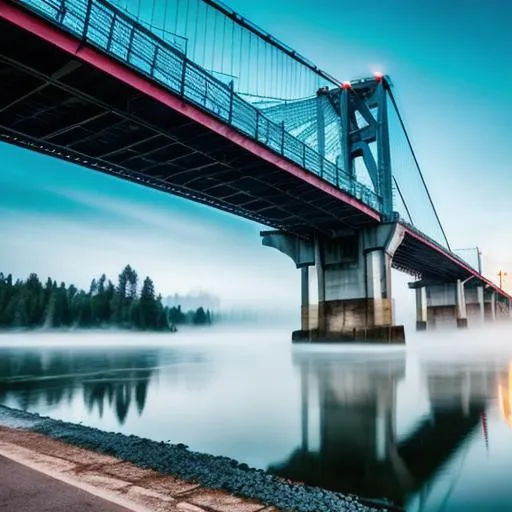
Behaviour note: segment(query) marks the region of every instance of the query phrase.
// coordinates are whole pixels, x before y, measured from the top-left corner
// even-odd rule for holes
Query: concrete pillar
[[[427,329],[427,298],[426,287],[422,286],[415,290],[416,294],[416,331],[423,331]]]
[[[304,330],[316,329],[318,325],[318,275],[316,266],[312,265],[313,266],[301,266],[301,329]]]
[[[467,328],[467,317],[466,304],[464,290],[464,284],[460,279],[456,281],[456,320],[458,328]]]
[[[437,328],[442,326],[447,327],[452,326],[457,316],[457,288],[455,283],[442,283],[438,284],[427,284],[428,297],[427,306],[427,317],[428,325]]]
[[[309,286],[309,266],[301,267],[301,329],[306,330],[310,328],[310,309]]]
[[[479,285],[481,286],[477,286],[477,300],[479,307],[479,319],[481,323],[483,323],[485,319],[485,313],[484,292],[484,285]]]
[[[496,292],[492,290],[490,297],[490,315],[489,320],[494,321],[496,320]]]
[[[316,236],[314,240],[303,239],[279,232],[263,232],[263,244],[277,249],[290,256],[301,270],[301,330],[294,333],[292,337],[294,341],[356,341],[404,342],[403,326],[393,326],[391,287],[391,259],[404,236],[403,227],[398,224],[386,224],[357,231],[347,231],[334,238]],[[313,290],[317,291],[317,322],[313,320],[311,296]],[[316,284],[312,280],[313,271],[316,271]]]
[[[314,242],[314,254],[317,272],[317,296],[318,300],[317,304],[318,312],[317,330],[320,332],[325,332],[328,328],[327,318],[328,314],[326,310],[325,298],[326,290],[325,292],[326,275],[326,271],[324,263],[324,255],[322,249],[322,245],[320,240],[317,237]]]
[[[315,246],[315,261],[319,263],[319,311],[318,336],[337,337],[362,341],[399,339],[403,341],[403,328],[394,328],[392,323],[393,319],[391,289],[391,257],[386,248],[387,239],[394,236],[388,225],[383,227],[388,229],[380,232],[375,228],[362,231],[358,234],[334,240],[319,240]]]
[[[449,327],[456,323],[457,327],[464,328],[468,326],[468,316],[483,318],[483,289],[480,285],[471,287],[467,284],[470,280],[463,281],[459,280],[448,282],[437,281],[430,279],[410,282],[408,286],[416,291],[416,312],[417,330],[423,330],[427,328],[436,328],[442,326]]]
[[[381,249],[368,251],[365,256],[366,276],[366,296],[373,299],[373,307],[368,309],[368,324],[375,326],[383,326],[392,325],[393,318],[392,311],[391,276],[391,261],[385,251]]]

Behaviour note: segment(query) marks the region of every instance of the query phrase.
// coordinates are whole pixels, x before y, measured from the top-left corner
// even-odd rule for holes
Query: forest
[[[11,274],[5,275],[0,272],[0,329],[81,328],[113,328],[150,331],[174,331],[179,324],[207,325],[212,323],[212,312],[201,307],[194,311],[183,312],[180,306],[164,307],[161,295],[156,295],[154,283],[150,277],[145,277],[139,290],[139,276],[131,266],[127,265],[118,276],[116,285],[103,274],[97,279],[93,279],[88,291],[81,290],[72,284],[67,285],[48,278],[45,283],[41,282],[37,274],[33,273],[24,281],[19,279],[14,280]]]

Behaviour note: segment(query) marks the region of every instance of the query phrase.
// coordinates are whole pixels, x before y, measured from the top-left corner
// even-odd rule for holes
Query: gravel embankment
[[[97,452],[113,456],[130,462],[142,468],[153,469],[165,475],[172,475],[181,479],[194,482],[208,488],[225,490],[237,496],[254,499],[264,504],[275,506],[283,511],[306,512],[370,511],[401,510],[389,504],[359,499],[354,496],[346,495],[298,483],[292,483],[261,470],[252,468],[227,457],[216,456],[190,451],[186,445],[154,441],[135,436],[101,431],[97,429],[52,419],[35,414],[0,406],[0,425],[31,430],[61,441]]]

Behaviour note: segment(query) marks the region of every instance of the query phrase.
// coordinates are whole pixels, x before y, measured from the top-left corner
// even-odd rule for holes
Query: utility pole
[[[472,252],[476,250],[477,256],[477,263],[478,271],[480,275],[484,275],[482,273],[483,268],[482,267],[482,253],[477,245],[476,247],[462,248],[458,249],[454,249],[454,252],[463,251],[468,251]]]
[[[508,273],[501,270],[500,270],[497,275],[499,276],[499,281],[500,279],[499,285],[500,289],[503,289],[503,278],[507,276],[508,274]]]
[[[476,247],[478,262],[478,271],[482,276],[482,258],[481,260],[482,253],[477,245]]]

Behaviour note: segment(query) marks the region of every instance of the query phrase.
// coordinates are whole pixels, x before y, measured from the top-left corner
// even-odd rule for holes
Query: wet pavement
[[[53,478],[47,475],[4,457],[0,456],[0,510],[6,512],[128,512],[128,509],[100,498],[80,489]]]

